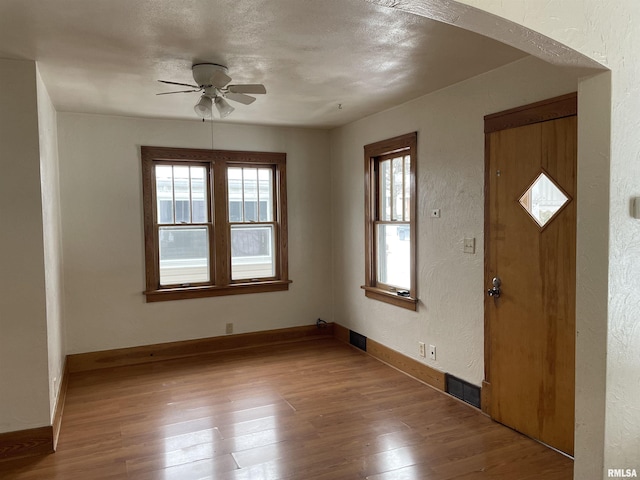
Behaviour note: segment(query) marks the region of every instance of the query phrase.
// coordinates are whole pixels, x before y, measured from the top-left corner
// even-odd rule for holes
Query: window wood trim
[[[288,290],[291,281],[288,277],[288,237],[286,183],[286,153],[190,149],[166,147],[141,146],[145,259],[146,301],[150,302]],[[213,231],[210,247],[210,269],[211,283],[190,285],[182,287],[174,286],[160,287],[158,235],[155,220],[158,216],[154,176],[154,163],[161,161],[189,164],[209,164],[207,175],[210,194],[206,200],[209,209]],[[274,224],[278,226],[275,230],[275,277],[252,281],[244,280],[231,281],[231,254],[226,169],[231,166],[258,167],[262,165],[274,167]],[[216,198],[225,200],[215,202]]]
[[[365,284],[361,287],[365,292],[365,296],[370,298],[414,311],[417,311],[416,261],[417,225],[416,190],[417,138],[417,132],[407,134],[364,146],[365,185],[364,189],[365,193]],[[375,183],[377,179],[376,171],[378,162],[400,153],[408,153],[411,159],[410,168],[410,208],[410,281],[411,285],[408,297],[401,296],[389,289],[381,288],[376,279],[376,255],[375,234],[376,212],[378,201],[378,189]]]
[[[418,299],[411,297],[404,297],[380,288],[365,286],[360,287],[365,291],[365,297],[380,301],[413,311],[417,311],[417,307]]]

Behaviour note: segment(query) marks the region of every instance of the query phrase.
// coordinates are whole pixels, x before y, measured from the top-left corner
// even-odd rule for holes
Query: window
[[[416,311],[417,301],[415,280],[416,238],[416,208],[415,204],[416,192],[415,172],[417,140],[417,134],[413,133],[365,146],[365,264],[366,268],[364,289],[367,297]]]
[[[287,290],[290,282],[288,278],[286,194],[286,154],[280,153],[243,152],[150,147],[142,146],[141,150],[143,183],[146,277],[146,297],[148,302],[247,293]]]

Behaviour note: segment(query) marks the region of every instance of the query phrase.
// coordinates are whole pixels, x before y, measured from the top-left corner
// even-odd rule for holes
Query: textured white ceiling
[[[160,79],[192,84],[191,65],[200,61],[226,64],[234,83],[264,83],[268,93],[249,106],[234,104],[236,111],[224,121],[264,124],[329,127],[345,124],[521,58],[524,53],[465,30],[362,0],[0,0],[0,57],[36,60],[57,111],[85,112],[131,116],[196,119],[193,109],[198,93],[155,96],[173,89],[156,81]]]

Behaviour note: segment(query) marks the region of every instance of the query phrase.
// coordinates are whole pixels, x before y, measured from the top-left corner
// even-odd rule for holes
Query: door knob
[[[501,288],[500,290],[501,283],[501,279],[500,281],[499,277],[495,277],[492,282],[493,286],[487,291],[488,295],[494,298],[499,298],[501,294]]]

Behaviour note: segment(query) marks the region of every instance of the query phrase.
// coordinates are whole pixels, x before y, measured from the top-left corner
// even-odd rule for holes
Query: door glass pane
[[[526,192],[521,197],[519,201],[521,205],[541,227],[548,223],[560,210],[569,200],[569,199],[555,183],[543,172],[537,178]]]
[[[176,227],[159,227],[160,285],[181,285],[202,282],[208,282],[210,278],[209,271],[209,258],[208,227],[199,227],[180,226]]]
[[[160,165],[155,166],[156,186],[158,224],[169,224],[173,223],[173,207],[174,203],[173,192],[173,170],[172,166]]]
[[[411,274],[410,269],[410,224],[401,223],[392,225],[388,224],[377,224],[376,240],[378,261],[377,264],[377,281],[401,289],[409,290]]]
[[[274,235],[273,225],[233,225],[231,228],[231,246],[232,280],[264,278],[275,276]]]

